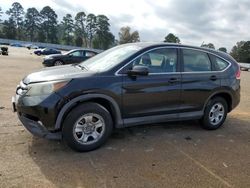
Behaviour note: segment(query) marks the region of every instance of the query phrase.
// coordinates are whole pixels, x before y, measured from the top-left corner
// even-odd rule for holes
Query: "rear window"
[[[221,71],[225,69],[229,66],[229,63],[225,61],[220,58],[213,55],[211,55],[211,58],[214,64],[214,67],[215,71]]]
[[[85,54],[86,57],[91,57],[96,55],[96,53],[91,51],[86,51]]]
[[[187,49],[183,50],[184,72],[197,72],[210,71],[212,70],[211,63],[207,54],[203,52],[192,50]]]

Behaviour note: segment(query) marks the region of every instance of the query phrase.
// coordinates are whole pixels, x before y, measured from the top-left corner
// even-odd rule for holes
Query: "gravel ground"
[[[88,187],[179,187],[240,187],[245,188],[250,187],[250,86],[250,72],[242,72],[241,84],[242,88],[240,105],[229,115],[223,127],[215,131],[207,131],[200,128],[198,122],[194,121],[152,125],[134,127],[115,131],[106,144],[98,150],[86,153],[76,153],[60,142],[46,140],[34,137],[28,132],[24,128],[18,120],[16,115],[11,110],[11,96],[14,95],[16,86],[25,75],[41,68],[42,57],[35,56],[28,49],[9,47],[10,56],[0,56],[0,183],[0,187],[44,187],[48,188],[57,187],[63,188]]]

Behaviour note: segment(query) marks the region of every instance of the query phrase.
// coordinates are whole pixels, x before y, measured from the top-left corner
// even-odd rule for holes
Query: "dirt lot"
[[[82,187],[203,187],[250,187],[250,72],[242,72],[242,95],[240,105],[228,117],[223,127],[215,131],[208,131],[201,129],[196,121],[183,122],[150,126],[140,126],[116,131],[103,147],[95,151],[87,153],[78,153],[74,152],[60,142],[46,140],[34,137],[24,129],[18,120],[16,114],[12,113],[10,100],[15,91],[15,87],[25,75],[42,67],[41,58],[31,54],[29,50],[22,48],[9,48],[10,56],[0,56],[0,182],[0,188],[15,187],[61,187],[65,188]]]

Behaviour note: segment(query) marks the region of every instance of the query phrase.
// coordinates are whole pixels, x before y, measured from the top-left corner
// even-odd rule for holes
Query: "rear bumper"
[[[57,132],[53,133],[49,131],[39,122],[33,120],[26,117],[21,114],[21,116],[18,112],[18,117],[19,119],[22,123],[26,129],[34,135],[40,137],[48,139],[56,140],[60,140],[61,138],[61,132]]]

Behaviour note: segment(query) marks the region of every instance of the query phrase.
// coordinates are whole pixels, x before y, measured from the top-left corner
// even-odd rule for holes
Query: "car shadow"
[[[97,150],[85,153],[78,153],[73,151],[61,142],[55,141],[51,141],[34,137],[32,143],[29,147],[29,154],[33,160],[40,169],[42,173],[47,179],[49,181],[58,187],[108,187],[116,185],[116,186],[120,185],[118,180],[124,178],[120,183],[127,182],[129,186],[130,184],[125,178],[137,177],[135,167],[141,165],[141,167],[149,165],[141,160],[142,156],[146,155],[150,152],[154,152],[154,148],[161,150],[169,150],[171,157],[171,152],[174,152],[171,147],[167,147],[164,143],[167,141],[174,144],[181,145],[194,140],[208,139],[210,141],[219,135],[232,135],[242,134],[240,139],[246,139],[249,135],[245,129],[249,130],[249,122],[233,117],[229,117],[225,123],[225,125],[216,131],[206,131],[201,128],[198,121],[188,121],[149,125],[145,125],[115,130],[107,143]],[[139,179],[133,179],[132,181],[142,181]]]

